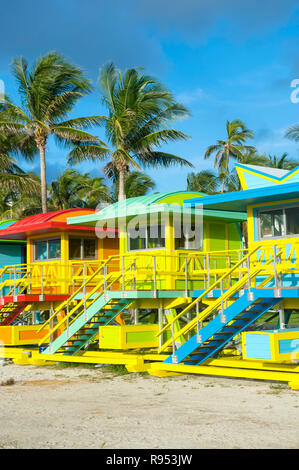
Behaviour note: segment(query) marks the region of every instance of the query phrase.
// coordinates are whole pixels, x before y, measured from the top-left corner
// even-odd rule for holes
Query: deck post
[[[276,245],[274,245],[273,248],[273,253],[274,271],[275,285],[274,292],[274,296],[276,297],[280,297],[281,293],[281,289],[279,287],[279,280],[277,266],[277,260]]]
[[[84,319],[87,320],[86,305],[86,287],[85,283],[86,279],[86,263],[84,263],[83,266],[83,280],[84,286],[83,290],[84,302]]]
[[[134,264],[133,262],[134,266],[134,279],[133,286],[134,292],[136,289],[136,259],[134,259]]]
[[[282,301],[279,305],[279,327],[280,329],[284,329],[286,328],[285,319],[285,313]]]
[[[211,285],[210,268],[210,256],[208,252],[207,257],[207,266],[208,282],[208,287],[209,289]],[[208,297],[212,297],[213,296],[213,292],[209,292]]]
[[[153,294],[154,298],[157,298],[157,279],[156,275],[157,277],[156,262],[156,256],[153,256],[153,263],[154,279],[154,292]]]
[[[247,284],[248,292],[248,300],[253,300],[253,296],[251,290],[251,286],[250,269],[250,258],[251,257],[247,256],[247,268],[248,280]]]
[[[185,297],[188,297],[188,265],[187,258],[185,258]]]
[[[14,296],[16,296],[16,267],[14,267]]]
[[[158,300],[158,319],[159,329],[160,331],[163,327],[163,312],[161,306],[161,302],[162,301]],[[160,335],[159,338],[159,347],[161,347],[163,343],[163,335]]]
[[[200,327],[199,320],[199,302],[196,302],[196,312],[197,328],[196,342],[200,344],[202,341],[202,337],[200,333],[199,334],[201,327],[202,329],[202,322]]]
[[[172,363],[176,364],[178,360],[176,353],[176,348],[174,336],[174,323],[172,323]]]
[[[43,265],[41,265],[41,295],[43,299],[44,293],[44,286],[43,271]]]
[[[67,302],[66,310],[67,316],[67,335],[69,338],[69,303]]]
[[[105,264],[103,268],[104,284],[104,294],[106,297],[107,285],[107,264]]]
[[[240,281],[242,277],[242,271],[241,269],[243,265],[239,264],[238,272],[238,277]],[[244,293],[244,289],[239,289],[238,292],[238,296],[241,297]],[[238,252],[238,261],[240,264],[241,258],[241,254],[242,253]]]
[[[206,278],[207,264],[206,255],[204,255],[204,288],[206,291],[207,287]]]
[[[72,291],[74,294],[75,290],[75,278],[74,280],[75,275],[74,264],[72,266]]]
[[[134,305],[134,324],[137,325],[139,320],[138,312],[137,303],[135,300]]]
[[[51,355],[52,353],[52,333],[53,323],[53,319],[49,321],[49,351]],[[50,317],[52,317],[53,313],[53,304],[51,301],[50,312]]]
[[[220,319],[221,323],[226,323],[226,315],[224,313],[224,307],[223,294],[224,296],[223,287],[223,280],[220,281],[221,291],[221,315]]]
[[[217,271],[216,273],[217,267],[217,261],[215,258],[214,263],[214,267],[215,271],[214,280],[215,284],[217,281]]]
[[[123,298],[125,294],[125,271],[124,256],[122,256],[122,294]]]

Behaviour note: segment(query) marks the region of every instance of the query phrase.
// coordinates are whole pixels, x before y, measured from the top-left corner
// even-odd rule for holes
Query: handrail
[[[78,302],[74,308],[69,312],[68,318],[72,316],[81,306],[83,306],[90,297],[101,288],[105,281],[101,280],[85,297],[85,298]],[[61,325],[67,321],[67,315],[58,322],[57,325],[40,340],[39,345],[43,344],[48,337],[52,334],[58,329],[59,329]],[[112,280],[110,284],[107,285],[106,289],[108,289],[123,276],[123,273],[111,272],[107,276],[113,277],[113,275],[118,274],[116,278]],[[93,300],[92,298],[92,303],[99,299],[106,291],[101,291]],[[69,324],[70,326],[83,312],[79,312],[71,321]],[[38,332],[43,330],[47,324],[44,323]],[[134,263],[133,263],[124,271],[126,272],[129,270]],[[55,312],[58,313],[60,312],[56,310],[52,316],[52,320],[55,316]],[[46,323],[49,324],[50,321],[50,317]],[[102,269],[106,263],[106,261],[100,269]],[[64,303],[68,303],[69,299]],[[90,282],[90,279],[87,281]],[[106,260],[108,263],[108,259]]]
[[[195,326],[197,322],[201,322],[215,310],[224,302],[227,300],[242,287],[244,286],[244,284],[257,275],[263,268],[271,263],[272,258],[268,258],[270,259],[264,263],[260,263],[250,272],[248,272],[238,281],[211,305],[198,314],[191,321],[178,331],[176,333],[173,338],[171,338],[164,343],[158,350],[159,353],[163,351],[170,345],[172,341],[177,339],[183,334],[185,334],[189,331]],[[207,295],[207,291],[202,294],[190,304],[178,315],[161,330],[159,332],[157,336],[161,335],[176,319],[181,316],[204,297]],[[261,246],[257,246],[247,257],[252,256],[257,250],[261,249]],[[284,252],[282,248],[281,251],[277,253],[277,257]],[[219,278],[219,282],[221,281]]]
[[[107,265],[111,260],[112,256],[111,256],[105,260],[101,265],[94,273],[93,275],[86,280],[81,285],[68,299],[63,301],[62,303],[58,305],[54,312],[45,323],[43,323],[41,327],[38,329],[37,333],[40,333],[61,310],[66,305],[76,297],[84,287],[86,287],[88,283],[96,277],[106,264]]]
[[[192,308],[203,298],[210,292],[222,281],[226,278],[230,276],[234,271],[246,261],[248,257],[252,256],[259,248],[260,250],[260,246],[258,247],[257,247],[249,253],[243,258],[239,261],[216,281],[197,298],[193,301],[181,312],[162,328],[157,334],[157,336],[159,336],[174,323],[183,315],[189,311]]]

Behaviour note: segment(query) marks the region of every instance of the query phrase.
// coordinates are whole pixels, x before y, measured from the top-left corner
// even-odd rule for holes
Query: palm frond
[[[169,167],[175,165],[184,166],[188,166],[193,168],[193,165],[187,160],[179,156],[164,152],[156,151],[154,152],[152,151],[147,153],[143,153],[141,159],[139,154],[135,155],[136,160],[139,161],[142,166],[146,168],[149,167]]]
[[[295,141],[299,141],[299,124],[294,124],[296,125],[291,126],[286,132],[285,136],[290,139]]]
[[[101,160],[105,160],[112,151],[106,147],[103,147],[99,145],[91,144],[81,144],[74,147],[68,155],[68,164],[76,164],[85,161],[89,160],[94,161]]]

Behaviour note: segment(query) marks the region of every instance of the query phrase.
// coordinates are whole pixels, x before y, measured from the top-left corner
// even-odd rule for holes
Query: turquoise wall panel
[[[24,262],[23,250],[23,245],[19,244],[8,244],[0,243],[0,268],[1,268],[7,265],[20,264]]]
[[[0,243],[0,269],[8,265],[21,264],[25,262],[25,245],[14,243]],[[2,292],[3,295],[6,295],[10,289],[8,287],[5,287]],[[9,274],[4,274],[2,278],[4,281],[9,279]]]
[[[246,350],[246,354],[247,358],[258,359],[271,359],[270,339],[269,335],[265,334],[254,334],[250,333],[245,335]]]

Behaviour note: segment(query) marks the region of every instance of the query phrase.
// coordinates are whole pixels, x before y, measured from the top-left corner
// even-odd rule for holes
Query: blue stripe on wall
[[[299,352],[299,331],[298,334],[298,339],[291,339],[279,340],[279,353],[283,354],[288,353]]]

